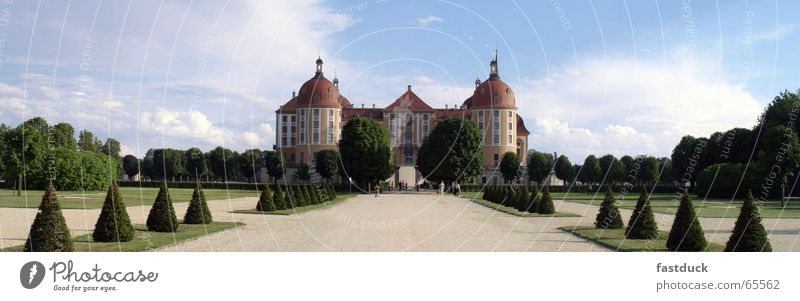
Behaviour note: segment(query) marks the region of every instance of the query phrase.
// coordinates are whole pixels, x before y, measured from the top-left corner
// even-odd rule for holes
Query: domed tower
[[[333,83],[325,77],[323,71],[323,60],[319,57],[316,61],[316,70],[314,76],[303,84],[296,95],[276,112],[278,116],[278,131],[279,141],[276,148],[280,148],[288,162],[289,166],[312,162],[317,152],[326,149],[336,149],[340,136],[340,128],[343,97],[340,94],[338,87],[338,78]]]
[[[505,152],[518,152],[517,122],[518,118],[514,92],[511,87],[501,80],[499,75],[497,53],[496,51],[494,57],[490,64],[490,74],[487,80],[477,84],[472,97],[468,100],[472,118],[478,125],[484,136],[483,150],[484,154],[484,164],[488,166],[498,166]],[[519,154],[522,160],[525,154]]]

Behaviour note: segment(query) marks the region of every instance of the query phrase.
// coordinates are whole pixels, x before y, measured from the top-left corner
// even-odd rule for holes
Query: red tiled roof
[[[391,104],[384,109],[385,110],[390,111],[398,109],[402,110],[405,109],[409,110],[413,112],[431,112],[436,111],[426,103],[413,92],[409,86],[407,91]]]
[[[522,134],[525,135],[529,135],[530,133],[525,126],[524,121],[517,113],[517,133],[518,135]]]
[[[297,108],[298,98],[294,97],[285,104],[275,111],[277,113],[282,113],[280,112],[289,113],[294,113],[296,108]]]

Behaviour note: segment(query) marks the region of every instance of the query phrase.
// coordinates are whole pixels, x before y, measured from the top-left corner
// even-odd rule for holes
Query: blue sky
[[[52,123],[66,121],[104,137],[110,135],[122,141],[124,152],[142,155],[149,147],[203,148],[223,145],[240,151],[250,147],[270,148],[274,142],[274,111],[313,73],[317,53],[324,57],[326,74],[338,73],[343,94],[356,104],[385,106],[398,97],[409,83],[425,101],[436,107],[459,104],[471,94],[476,74],[485,79],[493,50],[499,51],[501,77],[516,91],[518,108],[531,132],[531,147],[542,151],[565,153],[577,162],[590,153],[667,155],[683,134],[704,135],[734,127],[751,127],[765,104],[782,89],[796,90],[800,82],[796,75],[800,65],[799,4],[795,1],[494,1],[369,1],[184,1],[19,1],[0,4],[0,122],[13,125],[33,116],[43,116]]]

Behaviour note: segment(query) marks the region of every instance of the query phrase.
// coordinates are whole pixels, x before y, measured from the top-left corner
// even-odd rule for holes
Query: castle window
[[[328,115],[327,140],[327,144],[333,144],[334,142],[334,120],[335,116],[334,115],[334,111],[331,109],[328,110]]]
[[[492,144],[495,145],[499,145],[500,143],[500,114],[499,110],[495,110],[493,111],[492,122]]]
[[[477,121],[479,129],[482,135],[484,134],[484,111],[478,111],[478,115],[477,116],[478,120]]]
[[[312,144],[319,144],[320,138],[320,110],[318,109],[313,109],[312,112]]]
[[[305,144],[306,142],[306,110],[304,109],[300,109],[299,112],[300,117],[299,118],[299,144]]]
[[[493,96],[492,100],[492,104],[495,105],[499,104],[499,96],[495,95],[496,96]]]

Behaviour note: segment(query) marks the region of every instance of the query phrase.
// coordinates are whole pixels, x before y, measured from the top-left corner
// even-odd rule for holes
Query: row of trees
[[[23,188],[45,188],[49,179],[58,179],[59,188],[65,190],[102,190],[110,184],[111,180],[121,175],[120,158],[119,159],[120,143],[112,137],[102,141],[86,130],[82,130],[76,137],[74,127],[66,122],[50,126],[44,118],[38,117],[26,121],[14,128],[0,124],[0,176],[20,193]]]
[[[616,184],[626,183],[637,184],[653,184],[657,183],[666,184],[673,182],[673,178],[669,170],[673,167],[670,158],[659,158],[644,155],[634,156],[626,155],[618,158],[610,154],[605,155],[599,158],[594,155],[587,156],[582,164],[572,164],[569,158],[563,155],[556,158],[551,154],[532,150],[528,152],[527,172],[528,180],[542,184],[553,171],[556,177],[569,183],[578,182],[589,184],[603,184],[607,183]],[[509,167],[519,160],[514,153],[506,153],[501,164],[501,170],[505,179],[507,173],[517,172]],[[510,163],[506,164],[507,158]]]

